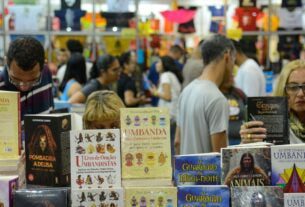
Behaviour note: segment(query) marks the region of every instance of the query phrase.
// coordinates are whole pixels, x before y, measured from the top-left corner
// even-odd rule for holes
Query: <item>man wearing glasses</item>
[[[7,55],[7,64],[4,70],[0,72],[0,90],[13,91],[20,91],[21,112],[23,121],[24,114],[28,114],[47,113],[52,110],[54,105],[52,91],[52,77],[50,71],[44,65],[45,56],[43,47],[39,41],[31,37],[22,37],[10,43]]]

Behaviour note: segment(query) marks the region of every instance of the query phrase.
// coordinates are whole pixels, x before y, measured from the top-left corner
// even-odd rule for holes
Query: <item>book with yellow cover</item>
[[[123,108],[121,111],[121,136],[122,144],[121,142],[122,170],[122,180],[129,180],[142,179],[146,180],[153,179],[160,179],[171,180],[172,175],[171,160],[170,135],[170,118],[168,109],[164,108]]]
[[[124,202],[125,200],[124,206],[127,207],[133,207],[138,206],[142,207],[146,206],[171,207],[177,207],[177,188],[175,187],[125,187],[125,197]]]
[[[21,125],[20,114],[20,97],[19,92],[4,91],[0,91],[0,160],[4,159],[17,160],[19,159],[20,151]]]

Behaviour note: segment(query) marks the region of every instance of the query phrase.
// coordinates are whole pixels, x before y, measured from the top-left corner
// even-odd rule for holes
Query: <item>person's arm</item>
[[[171,101],[171,87],[169,83],[164,83],[161,85],[163,92],[163,93],[158,92],[157,88],[156,87],[152,87],[151,90],[150,90],[153,95],[153,96],[158,97],[166,101]]]
[[[175,150],[175,154],[178,155],[180,154],[180,127],[178,126],[176,127],[175,136],[174,144]]]
[[[140,103],[140,98],[135,97],[135,96],[134,92],[130,90],[126,90],[124,93],[124,101],[127,106],[132,106],[136,105]]]
[[[86,99],[86,97],[83,93],[82,91],[79,91],[75,93],[68,101],[68,102],[73,104],[76,103],[85,103]]]
[[[240,128],[240,132],[241,142],[242,144],[247,143],[262,142],[266,137],[266,133],[267,131],[265,127],[264,129],[264,123],[261,121],[248,121],[250,122],[245,122]]]
[[[224,132],[216,133],[211,135],[211,139],[212,151],[215,152],[220,152],[221,148],[223,148],[227,147],[228,143],[227,142],[227,136],[226,131],[222,131]]]
[[[82,87],[79,83],[76,82],[72,84],[68,92],[68,97],[71,98],[76,92],[80,91]]]

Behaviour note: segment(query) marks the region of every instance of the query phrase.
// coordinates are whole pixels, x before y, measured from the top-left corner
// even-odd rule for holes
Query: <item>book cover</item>
[[[170,138],[170,118],[168,109],[164,108],[123,108],[121,111],[121,125],[122,147],[122,179],[151,179],[162,178],[170,180],[172,176]]]
[[[56,186],[68,186],[70,183],[70,154],[69,147],[70,149],[69,137],[64,132],[71,130],[71,115],[67,114],[47,114],[43,115],[25,115],[25,141],[26,163],[26,181],[27,185]]]
[[[37,206],[52,207],[63,207],[68,206],[68,196],[67,189],[65,188],[51,188],[45,189],[41,188],[38,188],[34,189],[29,189],[17,190],[14,194],[14,207],[26,207],[24,206],[31,207]]]
[[[153,206],[158,207],[156,206],[176,207],[177,205],[177,188],[175,187],[127,187],[123,190],[125,190],[125,207],[134,207],[138,206],[142,207],[147,206]]]
[[[17,190],[18,186],[18,176],[6,176],[0,175],[0,206],[3,207],[13,207],[13,191]]]
[[[102,206],[109,207],[123,207],[124,205],[124,199],[123,188],[105,188],[101,189],[90,189],[84,190],[86,189],[78,190],[72,190],[72,207],[90,207],[94,206],[98,207]]]
[[[265,146],[258,147],[250,147],[246,148],[242,147],[230,148],[222,148],[221,152],[222,176],[222,184],[227,185],[230,187],[235,186],[261,186],[270,185],[271,167],[271,161],[270,148]]]
[[[305,193],[284,193],[284,207],[304,207],[305,205]]]
[[[214,186],[204,185],[193,186],[189,185],[191,186],[178,186],[178,207],[199,207],[203,206],[208,207],[229,207],[230,201],[230,191],[228,187],[223,185],[212,185]]]
[[[248,97],[247,100],[247,121],[255,120],[264,121],[264,126],[267,130],[267,136],[266,141],[271,143],[278,144],[288,144],[289,142],[288,116],[288,102],[286,97]]]
[[[305,192],[305,162],[304,164],[305,156],[305,144],[295,144],[291,145],[287,145],[271,146],[271,152],[272,172],[271,177],[272,185],[279,186],[283,188],[284,193],[296,193]]]
[[[0,160],[13,159],[18,159],[20,154],[21,144],[21,123],[20,100],[20,96],[19,92],[3,91],[0,90],[0,148]]]
[[[99,130],[84,130],[72,131],[70,132],[71,158],[71,189],[87,189],[104,188],[121,187],[121,165],[120,142],[120,129],[101,129]]]
[[[235,186],[231,188],[231,199],[232,207],[246,207],[261,206],[266,207],[264,206],[280,207],[284,205],[284,197],[282,189],[280,187],[272,186]]]
[[[221,182],[221,170],[220,157],[220,153],[207,153],[203,154],[198,154],[180,155],[176,155],[175,157],[174,178],[176,185],[219,185]]]

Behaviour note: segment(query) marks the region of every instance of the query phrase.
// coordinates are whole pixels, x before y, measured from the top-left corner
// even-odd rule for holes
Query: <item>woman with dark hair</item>
[[[86,67],[85,58],[79,53],[73,53],[69,59],[67,63],[67,65],[64,77],[59,89],[62,93],[59,100],[68,101],[71,96],[82,88],[82,84],[83,86],[86,82],[87,80],[86,73]]]
[[[117,85],[117,92],[119,96],[127,107],[137,107],[142,104],[149,103],[150,101],[144,94],[138,93],[135,80],[133,76],[137,66],[136,65],[136,56],[135,52],[129,51],[124,53],[120,56],[120,63],[122,68],[122,72],[120,76],[120,78]]]
[[[100,90],[108,90],[110,89],[109,85],[115,82],[119,79],[120,71],[121,71],[120,66],[118,59],[112,56],[107,54],[107,55],[100,56],[97,61],[94,65],[91,70],[90,76],[90,81],[79,91],[72,96],[69,100],[70,103],[85,103],[85,102],[87,98],[92,92]]]
[[[158,88],[154,86],[150,89],[152,95],[159,98],[158,107],[166,107],[169,109],[171,118],[171,138],[172,154],[174,154],[174,140],[175,134],[174,134],[176,126],[176,117],[178,97],[179,97],[182,87],[183,77],[181,72],[178,68],[176,64],[174,59],[169,56],[162,56],[156,65],[156,71],[160,74],[160,78]]]

